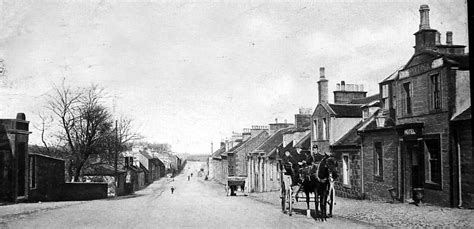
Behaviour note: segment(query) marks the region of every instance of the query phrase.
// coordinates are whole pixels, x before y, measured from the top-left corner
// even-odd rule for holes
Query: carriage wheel
[[[332,213],[334,205],[334,198],[335,196],[334,189],[330,189],[327,202],[328,204],[329,209],[328,213],[329,211],[328,217],[332,217]]]
[[[293,200],[293,192],[291,186],[290,189],[288,191],[287,200],[289,204],[289,210],[288,212],[289,216],[292,216]]]
[[[284,188],[284,186],[281,190],[281,195],[280,193],[281,197],[280,196],[281,200],[281,204],[282,210],[285,214],[286,210],[286,192]]]

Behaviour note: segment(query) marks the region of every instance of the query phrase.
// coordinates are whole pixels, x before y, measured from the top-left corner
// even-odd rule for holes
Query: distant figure
[[[172,185],[171,190],[171,194],[173,194],[175,189]]]
[[[188,174],[188,182],[190,180],[190,176]]]
[[[193,175],[193,173],[191,173],[191,178]]]

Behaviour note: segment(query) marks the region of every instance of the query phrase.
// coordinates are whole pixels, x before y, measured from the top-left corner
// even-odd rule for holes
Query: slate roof
[[[153,157],[146,151],[139,151],[139,153],[143,155],[146,159],[152,159]]]
[[[248,138],[250,139],[246,139],[245,141],[240,142],[236,145],[230,149],[226,152],[223,153],[227,155],[229,153],[234,153],[234,151],[237,151],[239,147],[246,143],[247,142],[248,142],[253,138]]]
[[[381,83],[394,80],[398,79],[398,72],[406,66],[404,65],[403,65],[399,67],[394,72],[380,82]]]
[[[305,150],[309,150],[311,143],[311,132],[308,132],[299,142],[295,144],[295,148],[298,147],[300,147]]]
[[[467,120],[471,119],[472,116],[470,115],[472,114],[471,111],[471,107],[468,108],[458,115],[453,117],[451,120],[452,121],[460,121]]]
[[[357,133],[357,130],[362,126],[364,122],[360,121],[362,122],[360,122],[352,128],[344,135],[333,144],[332,145],[333,147],[348,146],[358,146],[360,143],[360,137]],[[366,121],[369,120],[371,119],[367,119]]]
[[[349,102],[351,104],[366,104],[376,101],[380,100],[379,99],[380,94],[377,94],[363,98],[358,99],[354,99]]]
[[[237,153],[244,149],[251,151],[253,151],[255,149],[249,148],[249,144],[250,145],[261,138],[261,137],[268,132],[265,131],[261,131],[259,134],[254,137],[252,137],[243,142],[242,143],[242,144],[237,145],[235,151]],[[259,147],[261,144],[260,145],[256,145],[255,147]]]
[[[265,152],[265,156],[269,157],[274,156],[274,152],[278,146],[282,143],[283,139],[283,135],[293,128],[284,128],[279,130],[272,135],[255,149],[255,151],[261,151]]]
[[[362,112],[361,105],[359,104],[327,104],[330,109],[331,109],[330,113],[332,113],[337,117],[362,117]]]
[[[217,150],[212,154],[211,155],[212,158],[215,159],[221,159],[220,155],[225,152],[225,147],[221,147],[223,148],[220,148]]]

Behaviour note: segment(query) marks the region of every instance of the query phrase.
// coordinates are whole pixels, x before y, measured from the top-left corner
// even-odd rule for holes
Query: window
[[[327,131],[326,127],[327,128],[326,118],[323,118],[322,121],[322,138],[323,140],[327,140],[328,138]]]
[[[411,98],[413,93],[412,92],[412,87],[411,83],[407,82],[409,83],[404,83],[402,89],[402,106],[404,114],[411,114],[412,112],[412,103]]]
[[[375,142],[374,145],[374,176],[382,178],[383,176],[383,157],[382,146],[381,142]]]
[[[388,90],[388,86],[390,85],[386,84],[382,86],[382,100],[383,108],[387,110],[388,110],[390,106],[389,101],[389,94]]]
[[[342,170],[343,177],[342,175],[343,181],[343,185],[350,185],[349,180],[350,182],[349,175],[349,156],[347,155],[343,155],[343,163]]]
[[[273,180],[273,164],[274,163],[270,162],[270,168],[269,166],[270,174],[270,180]]]
[[[425,181],[428,183],[441,184],[441,157],[440,152],[441,154],[440,145],[440,140],[438,139],[428,139],[426,140],[425,141],[425,153],[427,160],[426,159],[425,174]]]
[[[368,117],[369,119],[369,108],[367,107],[363,109],[362,112],[363,120],[367,119]]]
[[[37,184],[36,177],[36,157],[34,156],[30,156],[29,159],[29,182],[29,187],[32,189],[36,188],[36,182]]]
[[[434,109],[440,109],[441,107],[441,100],[440,83],[440,79],[439,74],[437,74],[431,76],[431,85],[430,89],[431,101],[431,108]]]
[[[314,140],[318,140],[318,124],[317,120],[314,120],[313,123],[313,138]]]

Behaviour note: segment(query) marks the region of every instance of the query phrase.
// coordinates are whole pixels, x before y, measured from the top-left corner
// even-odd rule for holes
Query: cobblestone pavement
[[[143,190],[139,191],[134,195],[123,198],[76,202],[70,202],[30,203],[32,204],[0,206],[0,228],[130,228],[239,228],[346,228],[361,228],[374,227],[373,225],[355,220],[340,218],[334,218],[324,222],[309,218],[300,213],[290,217],[282,213],[280,207],[269,204],[244,196],[227,196],[223,186],[210,181],[203,181],[203,178],[193,177],[189,182],[186,174],[181,174],[172,182],[165,178],[155,182]],[[198,171],[201,165],[189,162],[189,171]],[[176,189],[171,194],[171,185]]]
[[[474,228],[474,210],[451,208],[446,208],[424,204],[425,205],[416,206],[412,204],[404,203],[391,203],[376,201],[358,200],[336,197],[336,204],[333,211],[334,217],[338,217],[362,221],[380,226],[407,227],[461,227]],[[279,205],[280,201],[279,196],[279,192],[267,192],[265,193],[250,193],[249,197],[256,200],[275,205]],[[306,209],[306,202],[298,202],[295,207],[297,209]]]

